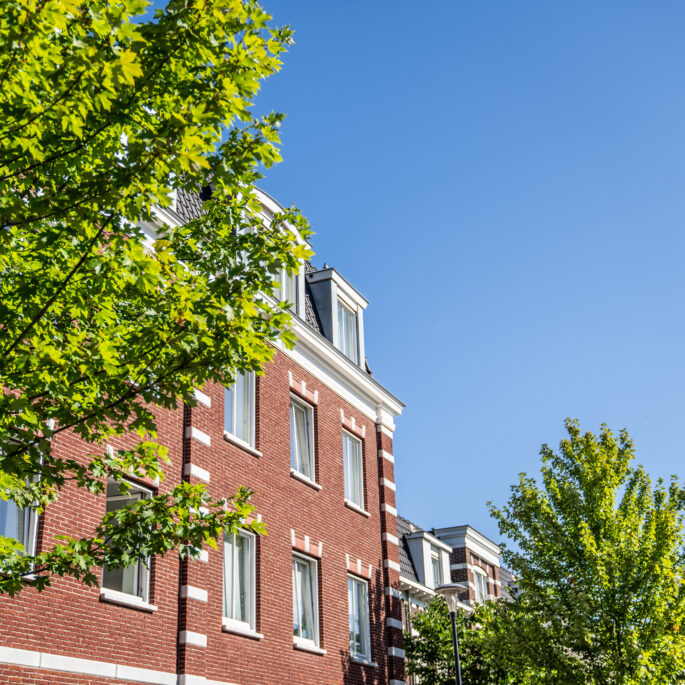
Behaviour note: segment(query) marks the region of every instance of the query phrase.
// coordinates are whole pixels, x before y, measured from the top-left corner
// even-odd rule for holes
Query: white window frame
[[[20,511],[24,511],[24,519],[22,527],[21,534],[19,539],[9,536],[12,539],[16,539],[22,546],[24,550],[19,553],[23,556],[34,556],[36,552],[38,527],[39,516],[33,507],[20,508],[13,500],[0,500],[0,507],[14,508],[19,516]]]
[[[305,563],[309,566],[310,579],[310,583],[312,590],[312,607],[314,639],[309,639],[293,633],[293,642],[304,649],[319,648],[320,641],[319,600],[318,575],[318,561],[311,557],[293,552],[292,559],[293,604],[293,611],[296,605],[296,585],[295,566],[296,560]]]
[[[233,538],[242,537],[249,541],[249,558],[248,565],[249,569],[248,588],[249,598],[248,602],[249,612],[249,621],[242,621],[227,615],[226,598],[227,568],[226,563],[225,540],[228,535],[224,535],[223,566],[222,605],[222,621],[225,628],[233,628],[241,631],[254,632],[256,627],[256,535],[240,530],[229,534]],[[238,577],[235,572],[237,549],[234,543],[233,548],[232,571],[233,593],[239,585],[237,581]]]
[[[357,308],[348,304],[342,298],[338,297],[337,301],[336,312],[338,347],[342,353],[356,365],[360,364],[361,349],[360,345],[359,314]],[[345,325],[346,319],[343,313],[349,314],[354,321],[353,325],[355,348],[352,355],[346,348],[347,337],[345,334]]]
[[[255,449],[256,435],[256,375],[254,371],[246,371],[241,375],[245,376],[245,386],[248,390],[249,394],[248,413],[248,431],[247,440],[235,434],[237,414],[237,395],[234,390],[236,383],[224,389],[224,433],[230,436],[232,440],[251,449]],[[231,415],[232,426],[229,427],[229,410]],[[234,398],[229,409],[229,397]]]
[[[434,588],[444,583],[443,566],[442,553],[436,546],[431,544],[429,550],[429,558],[431,566],[431,571],[432,587]],[[438,567],[440,570],[440,579],[435,579],[435,562],[437,562]]]
[[[489,599],[488,586],[488,576],[484,571],[476,567],[473,568],[474,580],[474,587],[475,603],[481,603]],[[479,587],[479,578],[482,583],[482,587]]]
[[[364,511],[365,502],[364,473],[364,456],[363,443],[361,439],[347,431],[343,430],[343,437],[342,441],[343,447],[344,487],[344,493],[345,501]],[[349,454],[345,444],[346,439],[359,445],[359,465],[358,484],[361,502],[351,499],[351,479]]]
[[[150,580],[151,571],[150,564],[151,557],[147,557],[147,561],[139,560],[125,567],[121,567],[122,570],[135,565],[137,569],[136,576],[136,581],[139,586],[140,592],[135,594],[126,592],[115,588],[110,588],[105,585],[105,576],[106,566],[102,568],[101,581],[101,594],[105,595],[114,594],[132,598],[136,601],[146,604],[149,602]],[[130,481],[125,481],[131,490],[127,495],[119,495],[112,497],[106,496],[106,502],[119,500],[130,499],[131,491],[133,491],[141,493],[141,499],[147,499],[153,495],[153,491],[149,488]]]
[[[354,592],[350,585],[354,588],[355,584],[363,587],[365,592],[365,607],[359,607],[361,611],[360,622],[363,632],[363,651],[359,652],[354,649],[350,635],[350,654],[355,657],[371,662],[370,628],[370,614],[369,601],[368,582],[351,574],[348,574],[348,613],[349,623],[352,624],[355,619],[353,602]]]
[[[296,473],[310,481],[316,484],[317,480],[315,450],[315,437],[314,426],[315,416],[314,407],[291,394],[290,403],[290,436],[291,458],[291,471]],[[309,467],[309,476],[302,469],[298,468],[297,461],[293,462],[294,453],[299,443],[297,439],[297,426],[294,413],[294,407],[304,410],[307,432],[307,445],[308,453],[306,457]],[[300,460],[304,463],[304,459]]]

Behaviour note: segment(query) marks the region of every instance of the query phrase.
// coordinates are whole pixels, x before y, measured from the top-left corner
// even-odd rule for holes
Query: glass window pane
[[[14,502],[10,501],[0,500],[0,536],[12,538],[24,545],[24,516],[25,512],[18,507]]]
[[[148,568],[141,560],[127,566],[114,569],[103,566],[102,587],[137,596],[147,601],[148,579]],[[147,492],[131,486],[126,494],[122,494],[118,481],[108,481],[107,488],[106,512],[110,513],[131,505],[140,500],[147,497]]]
[[[225,430],[236,437],[252,446],[253,440],[254,402],[253,393],[253,386],[254,378],[252,372],[246,372],[237,376],[234,384],[225,390]]]
[[[295,636],[314,641],[317,640],[315,620],[315,596],[316,581],[314,575],[316,566],[314,562],[309,562],[296,556],[293,560],[293,631]]]
[[[224,565],[224,592],[223,615],[228,618],[233,618],[233,586],[234,582],[233,577],[234,536],[231,534],[224,536],[224,555],[223,559]]]
[[[345,497],[352,502],[361,507],[364,507],[363,488],[363,468],[361,454],[361,442],[347,434],[343,434],[343,451],[345,474],[344,472],[345,490]]]
[[[312,464],[312,455],[309,437],[310,426],[309,425],[309,412],[302,406],[295,402],[291,403],[291,465],[293,468],[309,478],[314,479]]]
[[[365,656],[370,658],[368,598],[368,589],[366,583],[348,576],[348,591],[349,613],[350,635],[350,649],[352,653]]]

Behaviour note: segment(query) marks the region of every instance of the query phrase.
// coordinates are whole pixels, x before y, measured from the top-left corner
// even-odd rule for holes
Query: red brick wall
[[[209,489],[216,498],[232,495],[241,483],[255,490],[253,501],[269,532],[257,541],[257,631],[265,636],[260,641],[222,631],[223,552],[208,549],[208,563],[196,560],[183,561],[182,582],[207,591],[208,601],[178,600],[180,563],[177,554],[153,561],[150,601],[160,609],[152,614],[102,603],[97,589],[88,589],[71,580],[55,580],[54,586],[40,595],[29,589],[14,599],[0,596],[0,645],[136,666],[175,673],[179,656],[180,672],[243,685],[262,683],[383,683],[402,674],[402,660],[387,657],[388,646],[401,647],[401,632],[386,629],[386,610],[401,619],[400,601],[385,596],[385,585],[398,586],[398,573],[383,566],[383,548],[397,562],[397,548],[380,541],[383,530],[396,531],[394,516],[381,512],[382,501],[395,507],[394,492],[379,487],[380,476],[393,480],[392,463],[377,456],[380,447],[392,453],[392,439],[376,430],[376,425],[280,352],[257,381],[257,457],[224,439],[224,389],[217,385],[202,389],[211,399],[211,408],[199,405],[186,412],[186,421],[212,438],[210,447],[183,437],[183,411],[159,413],[159,440],[169,447],[168,479],[159,486],[166,489],[181,478],[183,448],[190,462],[210,472]],[[323,656],[292,649],[292,532],[323,545],[319,568],[320,646],[328,652]],[[290,371],[296,384],[306,380],[307,392],[319,391],[315,414],[316,470],[320,491],[290,476]],[[355,664],[349,660],[346,554],[355,565],[359,558],[365,570],[372,566],[369,588],[372,657],[378,667]],[[68,487],[59,501],[48,509],[41,522],[41,544],[48,545],[56,533],[89,534],[104,512],[105,500]],[[354,416],[356,431],[364,430],[363,449],[366,517],[344,505],[341,408],[347,420]],[[52,680],[42,671],[0,665],[0,682],[99,682],[97,678],[62,674]],[[87,448],[72,436],[56,437],[54,451],[86,458]],[[207,647],[186,646],[177,651],[178,628],[207,635]],[[2,680],[15,673],[18,680]]]

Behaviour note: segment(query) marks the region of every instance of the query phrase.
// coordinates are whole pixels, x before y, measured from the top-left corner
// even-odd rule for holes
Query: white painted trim
[[[501,548],[492,541],[468,525],[450,527],[433,530],[434,535],[456,549],[461,548],[465,548],[473,553],[484,561],[497,567],[501,566],[500,565]]]
[[[318,483],[310,479],[306,476],[300,472],[292,468],[290,470],[290,475],[294,478],[319,491],[322,489],[322,486]]]
[[[387,450],[380,449],[378,451],[379,456],[385,459],[391,463],[392,464],[396,463],[395,462],[394,456],[389,452],[385,451]]]
[[[372,515],[367,511],[350,500],[345,498],[344,503],[346,507],[368,518]]]
[[[399,540],[396,536],[389,533],[383,533],[382,536],[382,540],[386,541],[394,545],[400,546],[399,545]]]
[[[222,631],[225,632],[242,636],[257,640],[260,640],[264,638],[263,634],[257,632],[246,623],[244,622],[234,620],[224,617],[222,620]]]
[[[404,650],[396,647],[388,647],[388,656],[393,657],[395,657],[403,659],[405,658],[405,654]]]
[[[392,560],[386,559],[384,561],[384,566],[385,568],[389,568],[398,572],[400,572],[401,569],[400,564]]]
[[[184,470],[184,475],[194,477],[204,482],[209,483],[210,481],[210,473],[206,470],[193,463],[186,463]]]
[[[379,481],[379,485],[382,487],[386,487],[390,490],[392,491],[396,491],[396,486],[394,482],[389,480],[385,478],[380,478]]]
[[[206,648],[207,644],[207,635],[187,630],[179,631],[179,644],[184,645],[188,645]]]
[[[203,676],[192,675],[186,674],[178,675],[178,685],[237,685],[234,683],[230,683],[222,681],[210,680]]]
[[[158,607],[147,602],[138,596],[125,593],[106,588],[101,588],[100,595],[100,601],[104,602],[132,608],[151,613],[157,612]]]
[[[377,427],[378,431],[384,434],[388,437],[393,438],[394,436],[394,432],[391,428],[387,427],[384,425],[377,424]]]
[[[211,398],[207,395],[196,388],[194,390],[194,397],[198,404],[200,404],[208,408],[211,408]]]
[[[191,561],[192,560],[197,561],[204,563],[208,563],[208,551],[206,550],[199,550],[197,556],[190,556]]]
[[[183,585],[181,589],[181,598],[188,599],[192,599],[201,602],[206,603],[208,600],[208,594],[207,590],[189,585]]]
[[[101,677],[112,678],[156,685],[177,685],[177,674],[107,662],[78,658],[68,656],[0,646],[0,663],[32,668],[51,670]]]
[[[406,681],[402,680],[395,679],[391,679],[390,681],[389,679],[388,685],[406,685]]]
[[[394,507],[385,503],[381,505],[381,511],[396,516],[398,515],[397,509]]]
[[[319,655],[326,655],[327,651],[317,646],[313,641],[304,639],[297,636],[293,636],[293,645],[294,649],[310,652]]]
[[[384,593],[386,596],[390,596],[396,599],[400,599],[402,598],[402,594],[400,590],[396,588],[390,587],[385,587],[385,589]]]
[[[386,617],[386,626],[390,628],[398,629],[399,630],[403,630],[403,625],[401,621],[397,619],[388,617],[387,619]]]
[[[186,429],[186,438],[193,439],[207,446],[211,446],[211,437],[207,434],[196,428],[189,425]]]
[[[230,433],[224,430],[224,439],[229,442],[258,458],[263,456],[262,452],[257,450],[246,442]]]

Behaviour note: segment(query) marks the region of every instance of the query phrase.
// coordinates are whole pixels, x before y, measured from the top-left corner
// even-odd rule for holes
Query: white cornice
[[[329,268],[313,272],[307,275],[307,278],[310,283],[315,283],[320,281],[333,280],[338,287],[340,292],[352,301],[356,305],[364,310],[368,305],[368,301],[338,272],[333,268]]]
[[[460,548],[465,547],[487,562],[496,566],[500,565],[501,548],[489,539],[470,526],[466,525],[435,529],[433,531],[435,535],[455,548]]]
[[[332,390],[374,422],[379,422],[391,430],[395,430],[392,417],[401,414],[404,405],[375,380],[333,346],[329,341],[312,329],[300,317],[292,317],[292,329],[298,339],[294,349],[288,350],[279,342],[279,349],[315,376]]]

